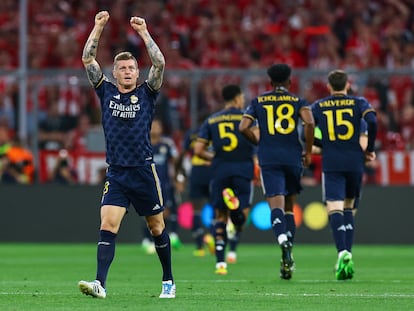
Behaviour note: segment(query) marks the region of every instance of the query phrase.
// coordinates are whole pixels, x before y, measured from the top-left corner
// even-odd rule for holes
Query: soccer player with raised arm
[[[200,129],[198,138],[194,146],[195,154],[205,159],[212,161],[211,168],[212,172],[211,189],[211,203],[215,210],[214,236],[215,240],[216,268],[215,273],[221,275],[227,274],[227,264],[225,260],[225,254],[227,242],[227,232],[226,228],[229,215],[235,227],[241,228],[245,223],[252,202],[254,167],[253,157],[255,152],[255,146],[240,134],[238,127],[243,115],[245,100],[243,93],[238,85],[227,85],[222,88],[222,96],[225,102],[225,107],[220,111],[209,116]],[[213,152],[209,151],[207,146],[212,143]]]
[[[326,203],[329,220],[338,255],[336,266],[336,280],[345,280],[353,277],[354,269],[351,250],[353,233],[347,239],[347,227],[353,230],[349,224],[353,223],[352,211],[361,187],[364,165],[364,161],[375,161],[374,145],[376,137],[377,127],[375,111],[364,97],[347,95],[350,85],[347,74],[341,70],[334,70],[328,74],[328,87],[330,96],[315,101],[312,105],[312,111],[316,125],[320,128],[321,134],[322,162],[322,182],[324,199]],[[362,117],[366,122],[368,133],[368,141],[366,149],[362,149],[360,141],[361,125]]]
[[[101,219],[99,238],[97,249],[97,265],[96,278],[93,282],[81,281],[77,284],[84,294],[99,298],[106,298],[106,282],[108,271],[113,260],[115,252],[115,242],[122,220],[131,204],[138,214],[145,217],[146,223],[153,237],[156,249],[162,268],[162,291],[159,298],[175,298],[175,287],[171,265],[171,249],[169,237],[165,230],[165,225],[163,217],[163,203],[159,181],[156,172],[150,140],[150,130],[155,108],[155,102],[160,88],[162,84],[165,65],[165,59],[159,48],[148,32],[145,20],[139,17],[131,17],[130,22],[131,26],[143,40],[152,63],[147,79],[144,83],[137,85],[139,74],[137,60],[130,52],[121,52],[115,56],[112,74],[116,84],[111,83],[103,73],[96,59],[98,44],[102,32],[110,17],[108,11],[101,11],[95,15],[95,24],[84,47],[82,59],[89,81],[94,88],[100,100],[102,112],[102,124],[104,131],[106,146],[106,160],[109,165],[106,175],[101,203],[100,215]]]
[[[288,91],[290,84],[291,68],[285,64],[275,64],[268,68],[267,73],[271,80],[272,90],[264,93],[253,99],[247,108],[239,127],[241,132],[252,142],[258,144],[258,157],[261,173],[263,191],[271,210],[271,224],[277,241],[281,248],[282,256],[280,263],[280,277],[287,280],[291,279],[294,268],[294,262],[292,254],[292,250],[296,228],[294,220],[293,208],[296,196],[302,189],[300,182],[303,168],[311,163],[311,155],[314,136],[314,122],[311,111],[306,101]],[[301,118],[303,122],[306,145],[304,152],[299,138],[298,127]],[[249,126],[257,119],[260,135],[259,140]]]

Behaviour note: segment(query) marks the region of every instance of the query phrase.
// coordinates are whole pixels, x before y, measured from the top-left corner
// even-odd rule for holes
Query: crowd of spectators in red
[[[28,2],[28,70],[55,69],[62,70],[61,84],[37,88],[40,110],[36,119],[29,118],[33,109],[32,96],[28,96],[29,129],[38,126],[41,147],[74,150],[85,147],[82,135],[89,124],[99,124],[99,108],[91,88],[77,83],[76,77],[64,77],[65,69],[82,69],[81,57],[83,46],[92,27],[95,14],[100,10],[108,10],[111,16],[100,42],[97,59],[104,69],[111,69],[114,54],[123,50],[131,51],[137,58],[142,69],[150,64],[141,40],[129,25],[129,17],[135,15],[144,17],[153,36],[165,55],[168,73],[176,69],[184,70],[225,68],[262,69],[279,62],[289,63],[294,69],[314,69],[328,71],[337,67],[356,73],[378,68],[389,70],[389,75],[371,76],[361,85],[354,86],[356,92],[367,97],[377,110],[380,127],[378,142],[378,149],[414,149],[414,114],[413,73],[391,74],[395,70],[414,70],[414,4],[408,0],[368,0],[364,1],[338,0],[145,0],[138,1],[127,0],[38,0]],[[160,101],[167,131],[177,139],[190,126],[189,111],[189,79],[170,74],[166,77]],[[19,65],[19,0],[1,0],[0,5],[0,69],[15,70]],[[18,127],[17,107],[18,81],[7,75],[0,75],[0,126],[8,127],[12,135]],[[223,83],[227,82],[226,77],[215,77],[202,80],[199,87],[199,112],[204,115],[219,108],[221,103],[220,92]],[[311,102],[318,97],[326,95],[324,78],[310,81],[302,95]],[[246,95],[253,96],[269,87],[264,75],[256,81],[253,77]],[[44,78],[36,73],[29,76],[29,93],[31,83]],[[58,135],[50,132],[50,127],[58,130]],[[297,84],[293,91],[300,90]]]

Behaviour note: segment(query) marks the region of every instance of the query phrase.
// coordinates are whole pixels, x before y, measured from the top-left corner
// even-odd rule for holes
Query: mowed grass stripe
[[[240,244],[237,264],[228,266],[229,274],[225,276],[214,275],[215,257],[210,255],[203,258],[192,257],[193,245],[186,245],[178,250],[173,250],[173,267],[177,288],[177,299],[165,301],[158,298],[161,287],[161,268],[156,255],[147,255],[136,245],[119,243],[114,261],[109,274],[107,287],[108,295],[104,301],[82,295],[77,288],[77,282],[81,279],[91,280],[95,273],[96,244],[0,244],[0,310],[28,310],[32,311],[65,310],[171,310],[223,311],[228,310],[378,310],[414,310],[414,268],[412,264],[414,257],[414,247],[410,245],[356,245],[353,252],[356,272],[354,279],[344,282],[334,280],[333,266],[337,257],[333,245],[295,245],[294,252],[297,269],[291,281],[279,280],[280,251],[276,245],[262,245]]]

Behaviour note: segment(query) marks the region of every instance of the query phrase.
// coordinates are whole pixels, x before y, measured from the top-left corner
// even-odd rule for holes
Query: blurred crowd
[[[97,57],[103,69],[111,70],[114,54],[123,50],[131,51],[137,58],[141,68],[146,68],[150,63],[141,40],[129,25],[129,16],[144,16],[153,36],[165,55],[168,73],[178,69],[184,70],[225,68],[264,69],[274,63],[287,63],[295,69],[329,70],[339,68],[354,72],[378,68],[390,70],[414,70],[414,3],[409,0],[289,0],[109,0],[28,0],[28,67],[36,73],[29,76],[29,90],[37,93],[39,110],[35,115],[32,95],[28,95],[27,116],[29,131],[38,130],[39,148],[49,150],[87,151],[85,136],[91,127],[99,126],[100,112],[93,90],[87,85],[80,84],[77,77],[65,77],[65,69],[82,69],[81,57],[83,46],[93,25],[96,12],[107,9],[111,17],[101,39]],[[379,150],[414,150],[414,114],[413,73],[368,77],[362,88],[355,87],[355,92],[367,97],[378,113],[379,131],[377,146]],[[189,79],[178,75],[168,74],[159,99],[158,117],[162,119],[167,133],[181,146],[180,140],[191,125],[189,98]],[[19,0],[1,0],[0,5],[0,69],[13,70],[19,67]],[[16,134],[18,127],[18,80],[9,75],[0,75],[0,127],[6,130],[9,140],[18,145]],[[209,77],[199,81],[197,107],[200,116],[205,116],[221,107],[220,91],[225,77]],[[323,78],[310,81],[302,95],[310,102],[318,97],[327,95]],[[32,89],[36,82],[44,78],[37,70],[58,69],[63,72],[57,83]],[[251,98],[269,87],[267,79],[264,75],[250,81],[246,94]],[[292,90],[296,92],[302,87],[296,84]]]

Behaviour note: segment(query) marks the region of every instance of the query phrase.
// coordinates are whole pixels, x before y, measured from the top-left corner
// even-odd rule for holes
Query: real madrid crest
[[[138,101],[138,97],[136,95],[132,95],[130,98],[130,102],[133,104],[136,104]]]

